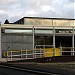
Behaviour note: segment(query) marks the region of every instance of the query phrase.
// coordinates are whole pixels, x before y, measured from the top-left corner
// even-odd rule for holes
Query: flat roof
[[[42,17],[24,17],[21,19],[25,18],[29,18],[36,19],[50,19],[61,20],[75,20],[75,19],[71,18],[54,18]]]
[[[54,18],[42,17],[24,17],[14,22],[15,23],[19,21],[24,19],[25,18],[37,19],[48,19],[59,20],[75,20],[74,18]]]

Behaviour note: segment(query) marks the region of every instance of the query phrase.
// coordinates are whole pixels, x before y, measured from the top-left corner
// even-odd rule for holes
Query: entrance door
[[[72,36],[56,36],[55,41],[56,47],[59,48],[57,47],[62,47],[62,52],[63,50],[62,55],[65,56],[69,56],[70,54],[70,57],[72,53],[71,52],[72,48],[71,50],[72,44]]]
[[[56,36],[55,39],[55,44],[56,42],[55,46],[58,47],[62,46],[63,47],[72,47],[72,36]]]

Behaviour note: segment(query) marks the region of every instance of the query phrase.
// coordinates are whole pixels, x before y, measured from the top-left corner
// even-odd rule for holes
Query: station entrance
[[[74,52],[74,48],[72,46],[72,36],[55,36],[55,48],[54,50],[53,41],[53,36],[35,36],[35,48],[43,48],[43,49],[47,51],[45,52],[51,52],[51,50],[53,50],[52,53],[53,53],[52,56],[69,56],[73,55]],[[51,55],[46,55],[49,56]]]
[[[62,53],[61,55],[64,56],[69,56],[73,55],[72,40],[72,36],[56,36],[55,39],[55,44],[56,48],[59,47],[63,49],[61,49]]]
[[[43,57],[53,57],[53,56],[60,56],[60,49],[59,48],[54,48],[54,45],[53,45],[53,36],[35,36],[35,51],[36,51],[36,53],[39,52],[41,55],[43,54]],[[41,53],[43,53],[41,54]],[[40,51],[40,52],[39,52]]]
[[[62,46],[63,47],[72,47],[72,36],[56,36],[55,39],[55,46],[58,47]]]

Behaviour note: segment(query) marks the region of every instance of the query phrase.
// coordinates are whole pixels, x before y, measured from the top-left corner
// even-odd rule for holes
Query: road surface
[[[40,74],[36,74],[25,72],[17,70],[10,69],[6,68],[0,67],[0,75],[38,75]]]

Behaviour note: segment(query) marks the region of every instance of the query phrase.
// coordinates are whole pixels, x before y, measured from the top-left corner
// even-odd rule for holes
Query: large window
[[[28,30],[24,29],[26,30],[20,29],[5,29],[5,33],[28,33],[26,34],[31,33],[32,33],[32,30]]]
[[[42,29],[44,30],[35,30],[35,34],[53,34],[53,30],[48,30]]]

